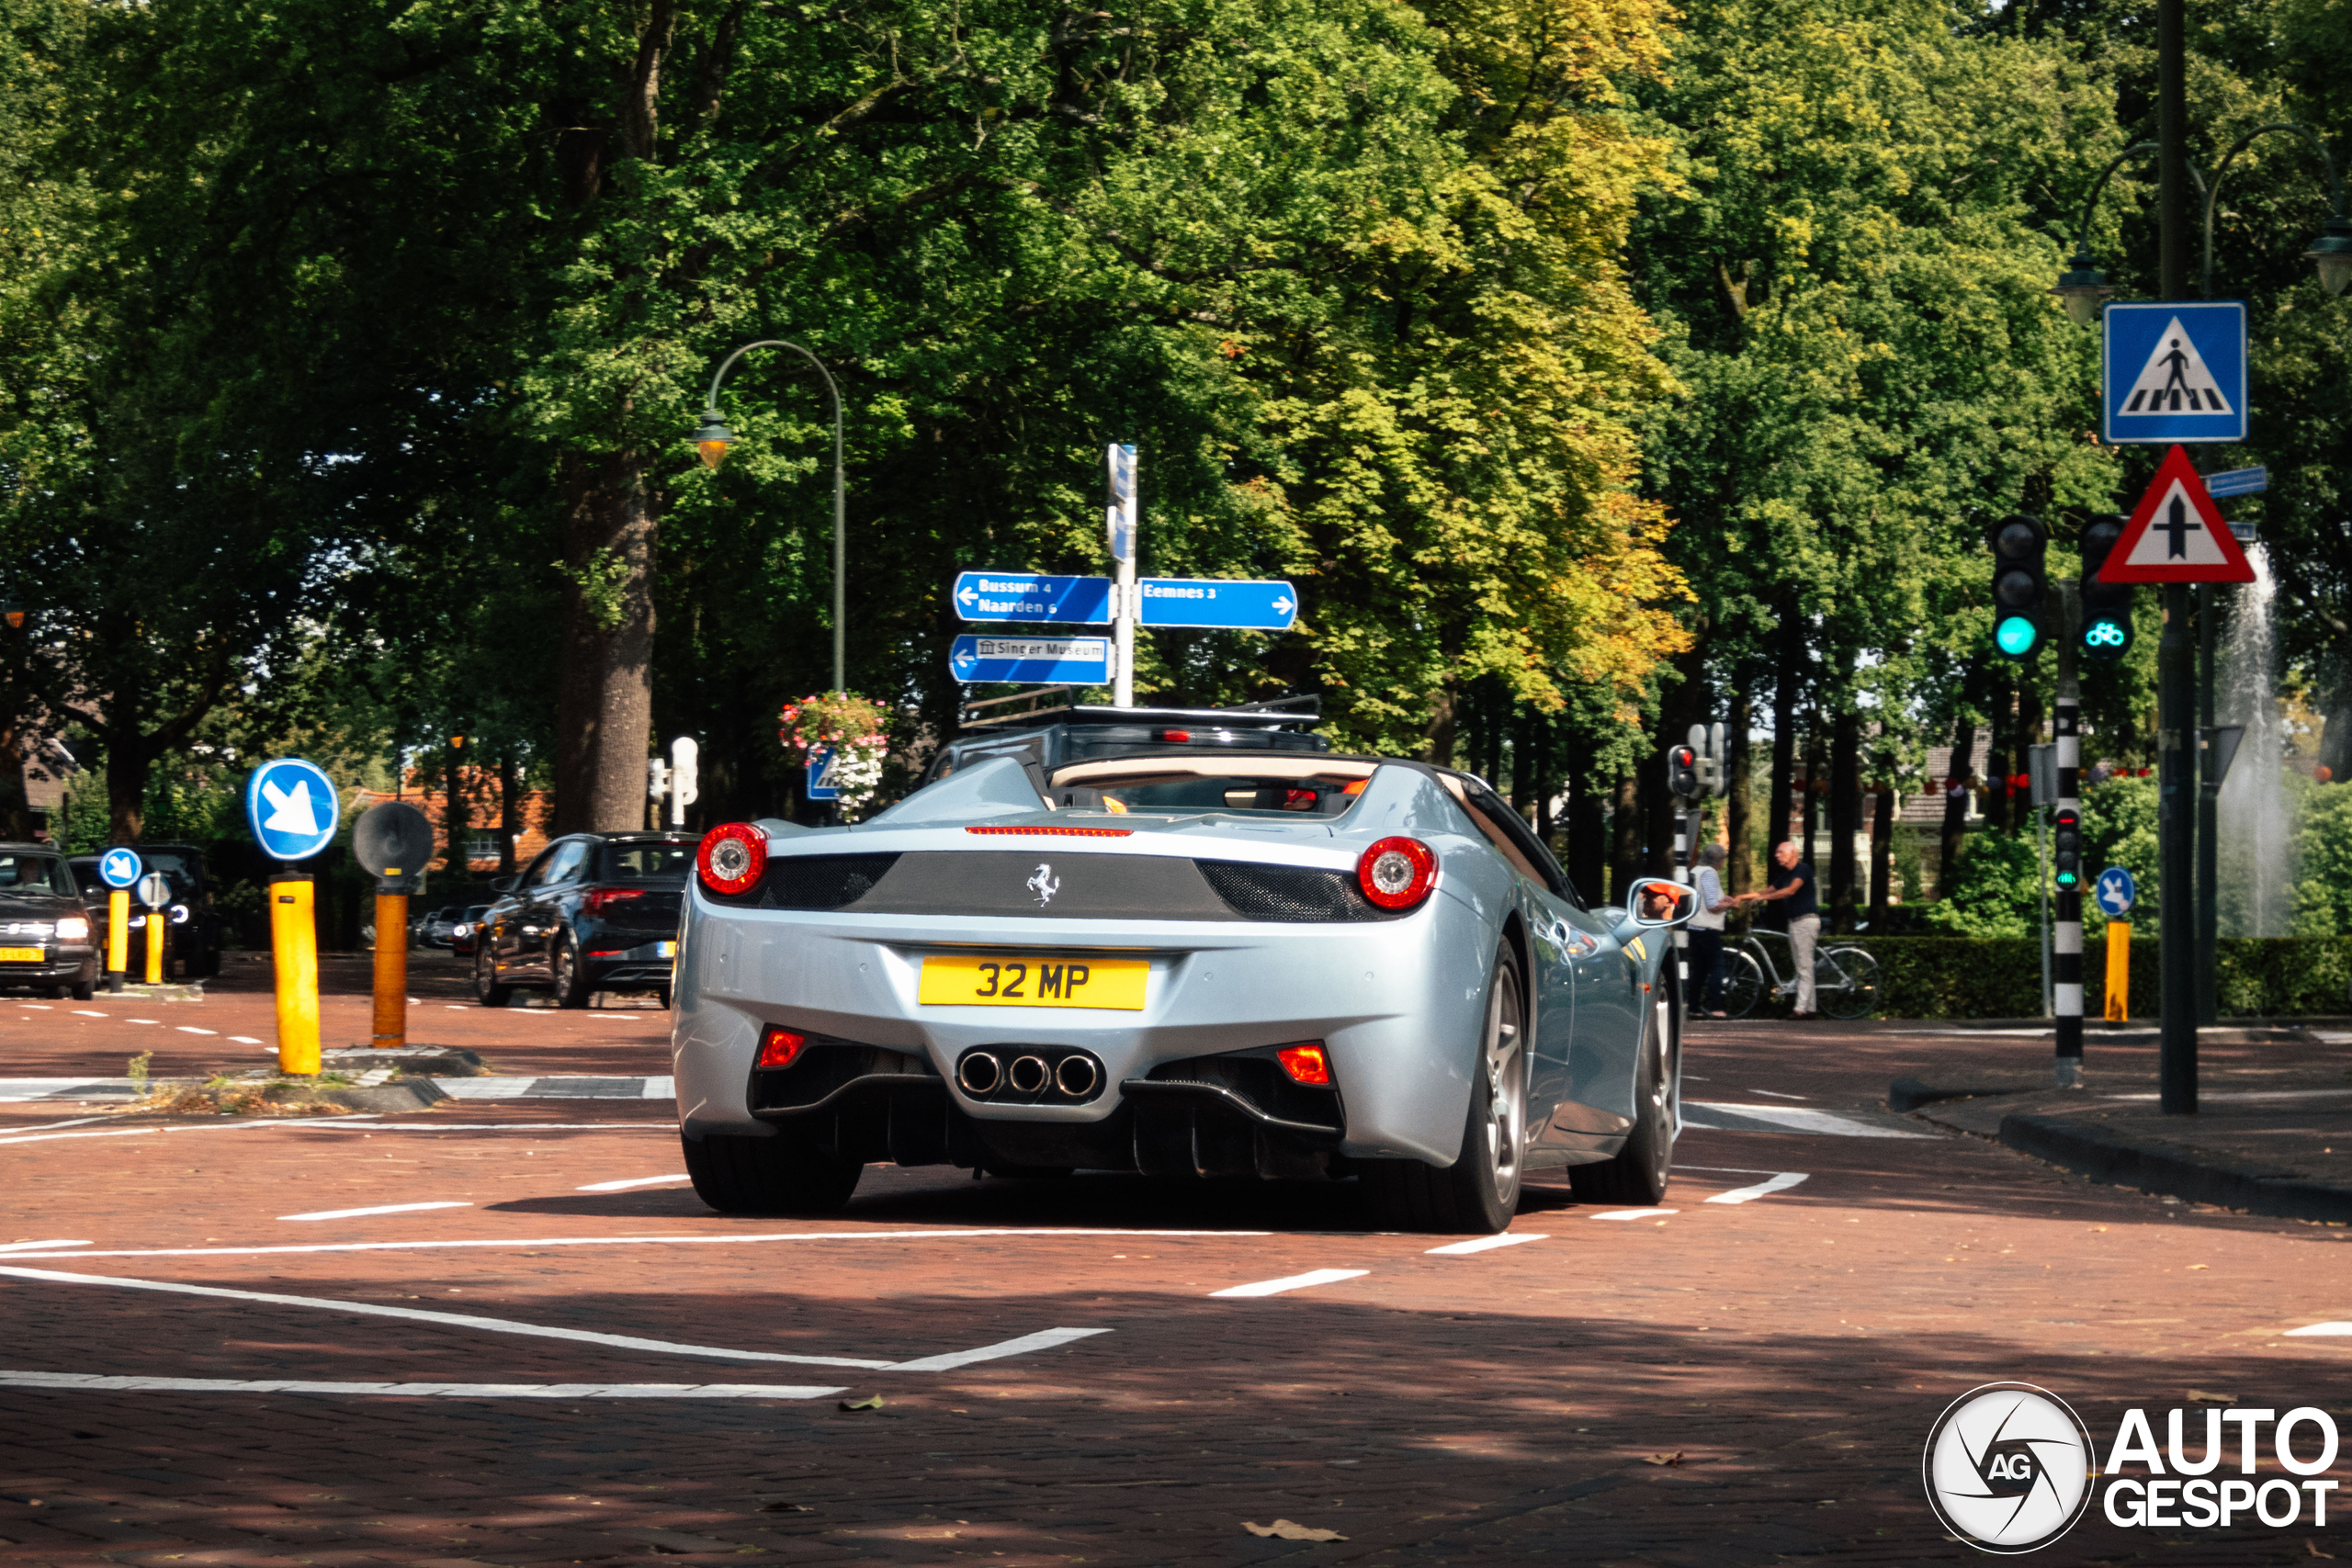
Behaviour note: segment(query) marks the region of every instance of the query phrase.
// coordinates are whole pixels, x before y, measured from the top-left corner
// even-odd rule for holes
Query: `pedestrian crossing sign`
[[[2252,567],[2220,514],[2184,447],[2176,446],[2168,452],[2143,498],[2132,514],[2097,576],[2106,583],[2242,582],[2255,581]]]
[[[2244,441],[2247,427],[2245,311],[2242,301],[2109,303],[2103,314],[2102,438],[2109,444],[2159,444]]]

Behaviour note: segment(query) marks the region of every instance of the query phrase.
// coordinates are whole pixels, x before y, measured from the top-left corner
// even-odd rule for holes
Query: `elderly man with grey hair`
[[[1711,843],[1702,847],[1696,855],[1693,880],[1696,895],[1696,910],[1687,921],[1689,974],[1698,982],[1697,1011],[1710,1018],[1724,1018],[1723,997],[1725,977],[1722,962],[1725,912],[1735,901],[1726,897],[1718,873],[1728,853],[1724,844]]]

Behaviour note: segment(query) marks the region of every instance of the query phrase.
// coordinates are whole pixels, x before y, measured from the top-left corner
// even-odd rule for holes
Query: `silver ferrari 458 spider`
[[[1636,885],[1631,908],[1588,906],[1528,826],[1478,777],[1408,760],[1332,754],[1300,705],[1195,711],[1069,706],[962,730],[912,795],[856,827],[812,829],[775,820],[719,826],[702,840],[678,956],[673,1055],[685,1159],[699,1196],[720,1212],[812,1214],[840,1210],[868,1163],[950,1164],[1011,1177],[1108,1169],[1179,1177],[1355,1178],[1384,1227],[1488,1233],[1509,1225],[1526,1171],[1563,1168],[1585,1199],[1643,1206],[1663,1196],[1677,1128],[1679,1010],[1669,927],[1690,914],[1690,889],[1667,881]]]

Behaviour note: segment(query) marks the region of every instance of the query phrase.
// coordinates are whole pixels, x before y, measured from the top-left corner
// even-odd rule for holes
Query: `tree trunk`
[[[144,794],[154,756],[142,737],[131,738],[108,734],[104,736],[107,750],[106,771],[109,809],[109,844],[134,844],[140,841],[142,830]]]
[[[1775,680],[1772,771],[1764,840],[1768,859],[1774,848],[1790,838],[1798,708],[1804,661],[1804,629],[1792,601],[1783,604]]]
[[[500,853],[500,875],[510,876],[517,872],[515,842],[521,832],[522,788],[515,760],[511,750],[502,757],[499,773],[501,810]]]
[[[1992,694],[1986,705],[1988,742],[1984,814],[1987,830],[2006,830],[2009,825],[2007,777],[2012,771],[2008,764],[2009,738],[2013,726],[2009,709],[2013,694],[2006,679],[1996,672],[1992,681]]]
[[[1820,823],[1820,808],[1825,768],[1819,714],[1816,709],[1807,728],[1804,762],[1804,786],[1802,799],[1801,858],[1805,863],[1815,865],[1818,875],[1816,843]]]
[[[1892,761],[1883,754],[1878,759],[1879,787],[1874,796],[1871,828],[1869,920],[1871,931],[1883,935],[1891,897],[1892,852],[1897,797],[1891,785]]]
[[[1733,698],[1727,734],[1728,751],[1726,812],[1728,891],[1735,894],[1748,892],[1754,886],[1754,867],[1749,842],[1751,832],[1752,747],[1749,733],[1752,718],[1752,703],[1748,689],[1752,670],[1740,682]]]
[[[1937,895],[1940,898],[1951,891],[1965,830],[1975,732],[1975,721],[1965,707],[1954,726],[1951,757],[1946,780],[1943,816],[1939,846]]]
[[[1430,695],[1430,716],[1424,731],[1426,761],[1439,766],[1452,766],[1457,730],[1457,700],[1453,683],[1450,681],[1440,685]]]
[[[1829,878],[1832,930],[1842,934],[1852,931],[1859,900],[1855,840],[1860,829],[1861,781],[1860,775],[1860,717],[1858,712],[1849,707],[1838,713],[1833,720],[1827,816],[1832,839]]]
[[[558,687],[555,833],[637,830],[642,827],[651,719],[652,583],[657,514],[641,462],[634,455],[597,460],[570,454],[563,466],[571,502],[565,526],[567,582],[563,617],[563,667]]]
[[[1618,778],[1611,820],[1612,845],[1609,902],[1623,904],[1634,882],[1642,874],[1643,827],[1639,783],[1636,773],[1627,772]]]
[[[444,828],[446,847],[445,871],[454,883],[462,883],[468,874],[466,845],[468,810],[463,789],[462,747],[453,744],[446,751]]]

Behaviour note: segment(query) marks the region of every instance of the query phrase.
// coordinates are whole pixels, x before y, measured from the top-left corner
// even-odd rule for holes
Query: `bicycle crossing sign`
[[[2103,313],[2102,437],[2109,444],[2243,442],[2247,431],[2246,317],[2243,301],[2110,303]]]

